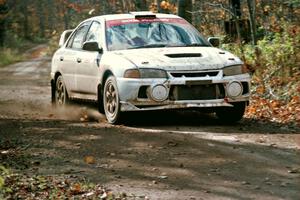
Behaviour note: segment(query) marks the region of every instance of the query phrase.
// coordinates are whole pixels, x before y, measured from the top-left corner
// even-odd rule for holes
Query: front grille
[[[206,100],[221,99],[225,97],[225,90],[223,85],[221,84],[209,84],[207,85],[189,85],[191,86],[183,85],[173,86],[170,91],[170,100]]]
[[[220,71],[210,71],[206,72],[171,72],[170,74],[174,77],[178,78],[179,77],[203,77],[210,76],[208,77],[217,76],[219,72]]]

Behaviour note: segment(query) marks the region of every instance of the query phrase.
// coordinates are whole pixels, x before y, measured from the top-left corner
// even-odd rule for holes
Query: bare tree
[[[30,39],[29,28],[29,22],[28,18],[29,14],[28,9],[28,2],[26,1],[21,1],[18,9],[21,15],[21,19],[20,21],[22,22],[23,36],[24,38],[29,39]]]
[[[255,45],[256,45],[256,40],[257,42],[256,35],[256,24],[255,19],[256,15],[255,17],[256,9],[256,4],[255,0],[247,0],[247,2],[249,13],[250,22],[251,34],[252,44]]]
[[[4,46],[5,37],[6,29],[7,14],[9,10],[9,7],[7,3],[5,2],[2,4],[0,4],[0,47],[3,46]]]
[[[193,0],[178,0],[178,15],[183,18],[190,22],[191,23],[192,23],[193,5]]]
[[[43,38],[45,35],[45,18],[43,9],[44,7],[44,1],[38,0],[40,1],[36,1],[36,8],[37,14],[39,21],[39,32],[41,33],[39,33],[41,38]]]

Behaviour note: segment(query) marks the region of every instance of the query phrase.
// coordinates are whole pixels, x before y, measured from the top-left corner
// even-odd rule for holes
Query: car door
[[[72,35],[68,41],[68,42],[59,59],[63,66],[61,70],[63,75],[64,81],[66,85],[69,95],[73,96],[73,94],[76,90],[76,65],[78,62],[77,58],[80,53],[84,39],[88,30],[90,23],[91,22],[85,22],[79,26]]]
[[[97,86],[99,82],[99,77],[100,77],[99,73],[100,61],[102,55],[98,52],[85,51],[83,50],[77,56],[77,60],[82,61],[77,63],[76,70],[77,68],[76,75],[76,92],[80,93],[81,95],[85,95],[85,98],[92,99],[96,99],[97,90]],[[102,29],[101,24],[97,21],[93,21],[86,36],[85,42],[89,42],[94,41],[101,45],[101,41]]]

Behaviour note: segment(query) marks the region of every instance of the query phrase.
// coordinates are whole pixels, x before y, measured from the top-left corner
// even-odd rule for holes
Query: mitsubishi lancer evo
[[[250,76],[242,61],[234,55],[224,50],[217,48],[219,40],[213,37],[206,40],[190,23],[176,15],[145,12],[132,12],[127,14],[108,15],[93,17],[83,21],[73,30],[64,30],[59,43],[60,47],[55,53],[52,60],[51,75],[52,102],[56,105],[63,105],[74,99],[90,100],[97,102],[100,112],[105,114],[108,122],[114,124],[119,123],[123,112],[170,109],[191,109],[200,110],[204,108],[216,113],[217,117],[222,121],[229,122],[235,122],[241,119],[249,102],[250,92]]]

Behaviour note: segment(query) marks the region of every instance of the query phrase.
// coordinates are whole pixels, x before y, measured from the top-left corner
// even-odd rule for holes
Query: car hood
[[[169,47],[167,48],[155,48],[139,49],[135,49],[116,51],[115,54],[123,57],[140,68],[158,68],[163,69],[168,71],[179,70],[205,70],[220,69],[226,66],[243,64],[239,58],[228,52],[217,48],[211,47]]]

